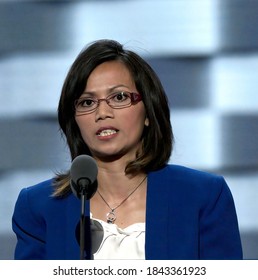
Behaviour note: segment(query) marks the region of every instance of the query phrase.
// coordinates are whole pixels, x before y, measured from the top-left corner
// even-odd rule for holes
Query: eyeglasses
[[[83,97],[76,100],[75,101],[75,109],[78,114],[86,114],[94,112],[98,107],[99,106],[101,101],[105,101],[111,108],[118,109],[129,107],[133,104],[135,104],[142,100],[142,98],[141,94],[137,93],[122,91],[120,92],[116,92],[112,94],[106,98],[100,99],[89,97]]]

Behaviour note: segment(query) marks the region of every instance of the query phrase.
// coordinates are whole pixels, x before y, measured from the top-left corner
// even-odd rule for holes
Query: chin
[[[95,156],[100,160],[104,162],[111,162],[116,161],[123,158],[127,158],[128,160],[130,157],[132,161],[133,159],[132,155],[131,158],[128,153],[122,152],[112,152],[112,154],[109,150],[109,152],[105,152],[101,153],[100,152],[93,154]],[[135,159],[135,156],[134,157]]]

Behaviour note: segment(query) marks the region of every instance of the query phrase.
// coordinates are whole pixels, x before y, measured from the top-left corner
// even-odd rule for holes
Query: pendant
[[[107,223],[114,224],[115,220],[116,220],[116,216],[114,212],[114,209],[112,209],[109,213],[108,212],[106,216],[107,218]]]

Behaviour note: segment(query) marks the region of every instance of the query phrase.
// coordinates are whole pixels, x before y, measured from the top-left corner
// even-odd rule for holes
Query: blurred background
[[[0,195],[0,259],[12,259],[15,242],[15,237],[11,229],[11,218],[15,202],[21,188],[38,183],[53,176],[55,172],[68,169],[70,165],[70,157],[64,141],[60,134],[56,116],[57,105],[63,81],[70,66],[81,49],[90,42],[97,39],[108,38],[117,40],[144,57],[158,73],[169,97],[171,109],[171,119],[176,140],[175,149],[171,158],[171,162],[211,172],[222,174],[226,179],[234,196],[240,227],[245,259],[258,259],[258,27],[258,0],[144,0],[46,1],[0,0]]]

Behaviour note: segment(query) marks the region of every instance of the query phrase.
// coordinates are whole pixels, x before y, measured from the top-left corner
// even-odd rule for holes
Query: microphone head
[[[88,188],[87,186],[86,195],[86,199],[87,199],[91,198],[96,191],[97,189],[97,177],[98,169],[96,161],[91,157],[87,155],[78,155],[72,162],[70,170],[71,182],[71,188],[74,194],[79,198],[80,198],[81,190],[81,183],[82,181],[87,182]]]

